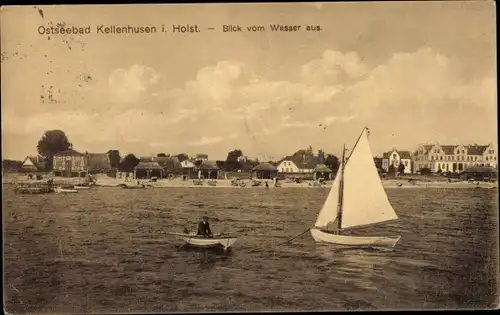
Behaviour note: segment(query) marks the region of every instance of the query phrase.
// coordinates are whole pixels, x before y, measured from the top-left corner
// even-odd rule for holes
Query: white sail
[[[341,229],[377,223],[397,219],[398,217],[390,203],[386,194],[374,162],[367,135],[367,131],[365,128],[345,165],[343,177],[343,194],[341,224]]]
[[[330,223],[334,222],[337,217],[338,206],[339,198],[339,193],[340,181],[342,174],[342,170],[343,166],[341,164],[340,166],[329,193],[322,208],[319,213],[315,225],[317,227],[324,228]]]

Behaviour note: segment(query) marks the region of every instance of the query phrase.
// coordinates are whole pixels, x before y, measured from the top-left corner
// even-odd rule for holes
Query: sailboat
[[[310,231],[316,243],[327,243],[350,246],[373,247],[394,247],[402,236],[387,237],[383,236],[358,236],[346,235],[345,230],[363,226],[371,225],[398,219],[397,215],[389,201],[374,162],[368,139],[369,130],[365,127],[361,133],[348,158],[345,158],[345,145],[342,160],[334,182],[314,225]],[[333,231],[329,230],[329,226],[333,224],[337,227]]]

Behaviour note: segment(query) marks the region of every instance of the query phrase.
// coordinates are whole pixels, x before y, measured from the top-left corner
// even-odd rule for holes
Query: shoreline
[[[387,180],[382,180],[383,187],[387,189],[420,189],[425,188],[460,189],[469,189],[478,188],[489,189],[498,188],[497,182],[479,182],[456,181],[450,182],[442,180],[432,180],[426,181],[422,180],[418,181],[413,184],[409,183],[407,179],[389,179]],[[145,180],[138,180],[146,186],[146,189],[157,188],[223,188],[246,189],[250,188],[255,189],[265,189],[265,180],[262,180],[262,186],[252,186],[252,180],[242,180],[247,185],[243,187],[231,185],[231,180],[222,179],[217,181],[216,186],[212,186],[208,185],[206,179],[202,185],[194,185],[192,179],[184,181],[178,178],[173,180],[165,179],[161,179],[156,182],[152,182]],[[286,180],[279,181],[282,187],[273,187],[273,180],[267,180],[270,189],[282,188],[325,189],[331,188],[333,181],[330,181],[320,186],[313,186],[312,181],[298,183],[290,182]],[[126,182],[122,179],[116,179],[98,175],[95,187],[113,187],[123,189],[119,186],[124,184],[130,187],[138,187],[137,180],[130,182]],[[46,180],[28,180],[13,176],[3,176],[2,184],[33,184],[33,185],[46,183]],[[54,185],[68,184],[71,179],[65,178],[56,178],[54,178]],[[73,181],[75,185],[80,184],[82,179],[76,178]]]

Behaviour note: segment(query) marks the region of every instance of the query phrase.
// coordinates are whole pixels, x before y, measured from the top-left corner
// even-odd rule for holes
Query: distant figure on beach
[[[202,220],[198,225],[198,230],[197,235],[199,235],[207,237],[213,237],[213,235],[211,231],[209,221],[208,223],[208,218],[207,216],[203,216]]]
[[[268,188],[269,188],[268,182],[266,181],[265,183],[265,187]]]

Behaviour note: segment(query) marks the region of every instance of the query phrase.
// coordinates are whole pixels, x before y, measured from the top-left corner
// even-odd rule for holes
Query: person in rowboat
[[[203,216],[202,220],[198,225],[198,230],[197,235],[207,237],[213,237],[213,235],[211,231],[209,221],[208,223],[208,218],[207,216]]]

